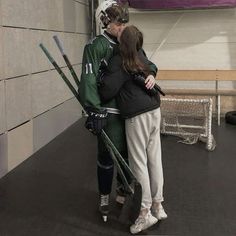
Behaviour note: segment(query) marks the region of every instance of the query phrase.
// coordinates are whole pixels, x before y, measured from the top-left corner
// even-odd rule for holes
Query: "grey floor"
[[[120,209],[115,203],[113,194],[113,208],[107,223],[103,223],[97,210],[96,155],[96,139],[83,128],[83,120],[80,120],[55,139],[0,180],[0,236],[85,236],[102,235],[106,236],[121,235],[130,235],[128,224],[121,223],[118,219]],[[164,176],[165,180],[164,195],[165,199],[164,206],[168,214],[168,218],[139,235],[157,235],[202,236],[236,236],[236,141],[236,126],[228,125],[222,119],[222,125],[218,127],[214,125],[214,134],[217,144],[216,149],[212,152],[208,152],[202,142],[194,145],[177,144],[178,138],[169,136],[162,136]]]

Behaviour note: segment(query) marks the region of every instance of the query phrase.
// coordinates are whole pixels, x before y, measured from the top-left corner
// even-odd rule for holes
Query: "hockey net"
[[[169,98],[161,98],[161,110],[162,116],[161,129],[161,133],[164,134],[174,135],[182,138],[180,142],[188,144],[194,144],[199,140],[206,143],[207,150],[214,150],[216,145],[214,138],[212,134],[212,99],[191,99]]]

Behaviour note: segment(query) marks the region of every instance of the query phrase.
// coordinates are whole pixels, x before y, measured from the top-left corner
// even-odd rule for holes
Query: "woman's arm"
[[[157,73],[158,69],[156,65],[150,61],[148,59],[144,50],[142,48],[139,52],[139,54],[141,58],[141,59],[145,64],[149,66],[150,72],[150,74],[146,77],[145,84],[145,85],[147,89],[151,89],[155,86],[156,82],[155,78]]]
[[[99,94],[102,102],[106,103],[107,102],[116,96],[119,92],[124,82],[124,79],[122,74],[121,69],[120,69],[113,72],[112,72],[109,70],[104,71],[101,75],[100,83],[98,87]]]

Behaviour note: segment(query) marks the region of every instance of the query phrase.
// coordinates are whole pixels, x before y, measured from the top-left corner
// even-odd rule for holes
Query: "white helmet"
[[[112,0],[104,0],[98,7],[96,11],[95,17],[96,17],[97,26],[98,26],[104,29],[105,28],[106,28],[111,21],[111,20],[106,11],[109,8],[113,6],[119,6],[119,5],[116,1]],[[124,21],[124,23],[128,22],[128,14],[126,10],[124,14],[125,16],[121,18],[123,19],[118,19],[118,21]]]

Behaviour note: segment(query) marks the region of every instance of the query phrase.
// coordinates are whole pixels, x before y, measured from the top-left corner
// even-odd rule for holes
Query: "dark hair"
[[[136,27],[132,25],[131,26],[127,26],[123,31],[120,37],[120,51],[122,58],[123,63],[123,67],[127,72],[132,73],[142,73],[146,76],[148,75],[150,70],[148,66],[140,60],[140,58],[138,54],[138,51],[142,48],[143,44],[143,36],[142,32],[139,31],[137,27]]]
[[[114,22],[127,23],[129,20],[129,15],[127,7],[126,7],[122,5],[112,5],[112,6],[106,9],[105,11],[109,19],[109,23]]]

